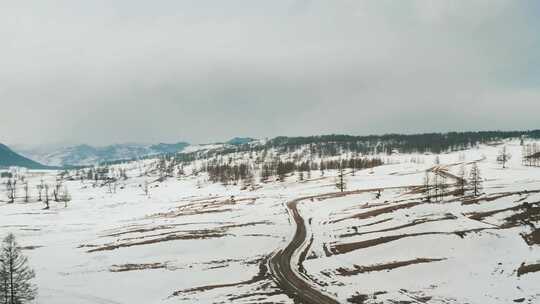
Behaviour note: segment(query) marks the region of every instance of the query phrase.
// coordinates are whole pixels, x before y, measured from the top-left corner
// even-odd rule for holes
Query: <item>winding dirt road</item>
[[[296,199],[287,203],[287,207],[290,215],[296,224],[296,230],[293,238],[286,248],[275,252],[271,257],[268,264],[271,273],[278,285],[290,296],[295,299],[295,303],[314,304],[336,304],[340,302],[318,290],[292,269],[293,256],[297,250],[301,248],[306,239],[307,233],[305,222],[301,215],[298,213],[297,205],[300,201],[317,197],[317,196]]]
[[[307,229],[305,221],[300,214],[296,205],[304,200],[321,199],[325,199],[361,193],[379,191],[389,189],[409,188],[411,186],[399,187],[374,188],[341,192],[335,192],[299,198],[291,201],[287,203],[287,208],[290,216],[294,221],[296,225],[296,231],[292,239],[286,248],[276,251],[270,258],[268,262],[268,267],[272,276],[281,289],[294,299],[295,303],[312,304],[335,304],[339,303],[335,298],[319,290],[297,271],[293,270],[293,264],[300,262],[294,259],[294,255],[302,248],[307,238]]]

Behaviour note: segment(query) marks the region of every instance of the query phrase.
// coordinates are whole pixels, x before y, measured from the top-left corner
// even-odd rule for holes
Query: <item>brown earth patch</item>
[[[113,232],[108,232],[100,237],[117,237],[128,234],[145,233],[154,231],[165,230],[169,230],[173,229],[177,227],[193,225],[210,224],[230,224],[230,222],[191,222],[189,223],[174,224],[164,225],[160,225],[152,227],[137,226],[137,228],[131,228],[127,227],[121,228],[114,230],[108,230]]]
[[[260,281],[268,278],[268,273],[267,262],[269,257],[265,257],[256,261],[259,263],[259,272],[255,276],[248,280],[233,283],[221,284],[203,286],[182,290],[176,291],[169,297],[174,297],[201,292],[207,291],[220,288],[237,287],[237,286],[248,285],[256,283]]]
[[[257,198],[242,198],[238,199],[214,200],[196,202],[179,207],[174,210],[168,212],[153,214],[146,217],[147,218],[171,218],[183,216],[196,215],[212,213],[218,213],[231,211],[235,210],[229,207],[239,204],[248,204],[246,205],[254,204]]]
[[[342,238],[363,235],[384,232],[393,231],[418,225],[431,222],[435,222],[449,220],[453,220],[457,219],[457,217],[451,214],[447,214],[440,218],[436,218],[432,219],[426,218],[414,220],[413,222],[405,224],[384,229],[370,231],[364,232],[357,232],[345,234],[340,235],[339,237]]]
[[[35,246],[31,246],[31,245],[29,246],[23,246],[17,247],[21,250],[33,250],[44,247],[39,245]]]
[[[518,195],[525,195],[533,193],[540,193],[540,190],[533,190],[529,191],[525,190],[524,191],[508,192],[494,193],[488,196],[473,197],[462,201],[462,205],[478,204],[483,201],[488,202],[500,199],[501,198],[513,196]]]
[[[535,229],[530,233],[521,235],[522,237],[529,246],[536,245],[540,245],[540,229]]]
[[[524,261],[517,270],[517,276],[519,277],[525,274],[530,273],[536,272],[540,272],[540,263],[530,264],[526,264]]]
[[[216,232],[209,230],[199,230],[180,234],[169,234],[163,237],[156,238],[135,242],[113,243],[102,245],[95,248],[87,251],[88,253],[104,251],[108,251],[136,246],[146,245],[164,242],[174,241],[179,240],[208,239],[215,238],[219,238],[227,236],[228,234],[221,232]],[[82,245],[78,248],[87,247],[91,247],[94,245]]]
[[[377,238],[363,241],[333,245],[330,250],[334,255],[342,254],[350,252],[355,250],[367,248],[387,243],[405,238],[432,235],[456,235],[462,238],[469,233],[473,233],[480,232],[486,230],[496,230],[499,228],[493,228],[480,228],[465,230],[450,232],[430,232],[416,233],[387,236]]]
[[[363,273],[378,271],[387,271],[402,267],[418,264],[435,262],[444,260],[446,259],[420,258],[415,259],[403,261],[396,261],[388,263],[371,265],[367,266],[361,266],[355,265],[353,269],[338,268],[337,271],[338,275],[343,276],[351,276]]]
[[[353,219],[360,219],[360,220],[378,216],[382,214],[386,214],[391,213],[398,210],[405,209],[413,208],[414,207],[424,203],[425,202],[411,202],[409,203],[389,206],[370,211],[357,214],[347,217],[331,221],[329,222],[333,224],[344,221],[344,220]]]
[[[540,203],[538,202],[530,204],[525,202],[519,205],[506,208],[500,209],[484,212],[475,212],[464,215],[471,219],[475,220],[482,221],[487,218],[500,213],[515,211],[515,213],[503,219],[503,224],[500,226],[503,228],[508,228],[517,226],[522,225],[530,225],[534,227],[533,222],[540,222]]]
[[[258,222],[252,222],[240,224],[231,224],[209,229],[181,231],[172,231],[161,233],[120,239],[115,242],[102,245],[90,245],[88,244],[80,245],[79,248],[91,247],[94,248],[87,251],[89,253],[103,251],[107,251],[136,246],[146,245],[164,242],[180,240],[192,240],[197,239],[201,240],[205,239],[218,238],[229,236],[228,230],[235,228],[265,224],[268,225],[273,224],[268,221],[260,221]],[[149,228],[144,231],[153,231],[154,229]]]
[[[111,272],[119,272],[136,271],[152,269],[172,269],[168,267],[167,263],[145,263],[143,264],[130,264],[112,265],[110,269],[108,270]]]

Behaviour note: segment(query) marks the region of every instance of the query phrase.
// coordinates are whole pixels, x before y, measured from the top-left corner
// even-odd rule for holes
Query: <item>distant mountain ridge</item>
[[[25,167],[31,169],[47,169],[48,167],[44,165],[18,154],[5,145],[0,143],[0,168],[8,168],[14,166],[21,167]]]
[[[165,143],[153,144],[117,144],[100,147],[91,146],[86,144],[81,145],[61,147],[22,148],[17,151],[27,157],[33,159],[50,166],[82,166],[93,165],[105,162],[127,159],[135,159],[160,154],[180,152],[191,144],[184,142],[169,144]]]
[[[394,153],[394,152],[441,153],[465,149],[480,143],[488,143],[513,138],[521,138],[540,139],[540,130],[527,130],[525,131],[491,131],[406,134],[365,135],[361,136],[338,134],[293,137],[283,136],[263,140],[246,137],[235,137],[225,142],[217,143],[191,145],[185,142],[150,144],[117,144],[101,147],[82,145],[63,147],[35,148],[31,149],[26,148],[14,149],[28,161],[32,159],[45,165],[58,167],[71,166],[84,166],[146,158],[164,154],[181,154],[185,157],[198,157],[202,155],[223,154],[236,151],[271,149],[280,150],[290,150],[305,146],[311,150],[316,149],[323,150],[333,155],[337,155],[344,149],[363,154]],[[34,162],[31,166],[42,165]]]
[[[241,145],[246,144],[251,142],[256,141],[256,139],[247,137],[235,137],[226,142],[226,144],[235,145]]]

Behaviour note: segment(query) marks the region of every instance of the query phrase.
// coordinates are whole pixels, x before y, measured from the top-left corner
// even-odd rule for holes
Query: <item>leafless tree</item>
[[[10,203],[14,203],[16,196],[16,188],[17,180],[15,179],[8,179],[6,183],[6,192],[9,202]]]
[[[344,165],[340,164],[338,174],[336,185],[336,187],[341,191],[339,192],[344,192],[344,191],[346,187],[346,183],[344,177],[344,173],[343,166]]]
[[[62,182],[61,179],[57,179],[53,190],[53,195],[55,203],[60,201],[60,191],[62,186]]]
[[[464,195],[465,193],[465,186],[467,182],[466,179],[466,172],[465,165],[462,164],[459,169],[458,176],[459,178],[457,184],[458,189],[461,195]]]
[[[426,200],[429,201],[431,200],[431,182],[430,173],[431,172],[427,171],[426,172],[423,183],[424,183],[424,190],[426,194]]]
[[[66,185],[62,189],[62,193],[60,195],[60,200],[65,203],[65,208],[67,208],[68,202],[72,201],[71,200],[71,196]]]
[[[42,201],[42,192],[44,189],[44,181],[45,180],[41,179],[40,184],[39,183],[36,187],[38,191],[38,201]]]
[[[497,156],[497,161],[502,164],[502,168],[504,169],[506,165],[506,164],[511,157],[511,156],[507,151],[507,150],[506,146],[503,146],[499,152],[499,153]]]
[[[472,164],[472,167],[470,173],[470,182],[472,186],[473,194],[474,196],[478,196],[480,193],[482,186],[482,179],[481,175],[480,170],[476,162]]]
[[[24,194],[25,192],[24,201],[24,202],[28,202],[29,200],[29,186],[28,181],[25,180],[23,184]]]
[[[44,202],[46,205],[45,209],[49,209],[50,208],[49,203],[49,186],[48,184],[44,184],[43,187],[45,199]]]
[[[149,184],[147,180],[145,180],[142,185],[143,191],[145,195],[148,195],[149,191]]]

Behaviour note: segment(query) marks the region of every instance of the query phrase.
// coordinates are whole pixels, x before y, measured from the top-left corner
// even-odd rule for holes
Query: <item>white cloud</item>
[[[66,1],[50,2],[17,2],[0,11],[0,67],[0,105],[5,113],[0,121],[1,142],[34,142],[71,141],[97,143],[128,141],[219,140],[237,135],[268,136],[293,134],[406,132],[474,128],[491,129],[502,127],[492,118],[507,112],[502,110],[506,98],[536,111],[540,110],[532,79],[539,76],[530,63],[539,61],[540,39],[536,33],[537,17],[530,13],[531,2],[496,0],[458,1],[274,1],[270,2],[236,1],[170,1],[158,2],[113,0],[85,2]],[[536,121],[531,115],[508,115],[503,128],[533,128]],[[472,123],[468,107],[480,112]]]

